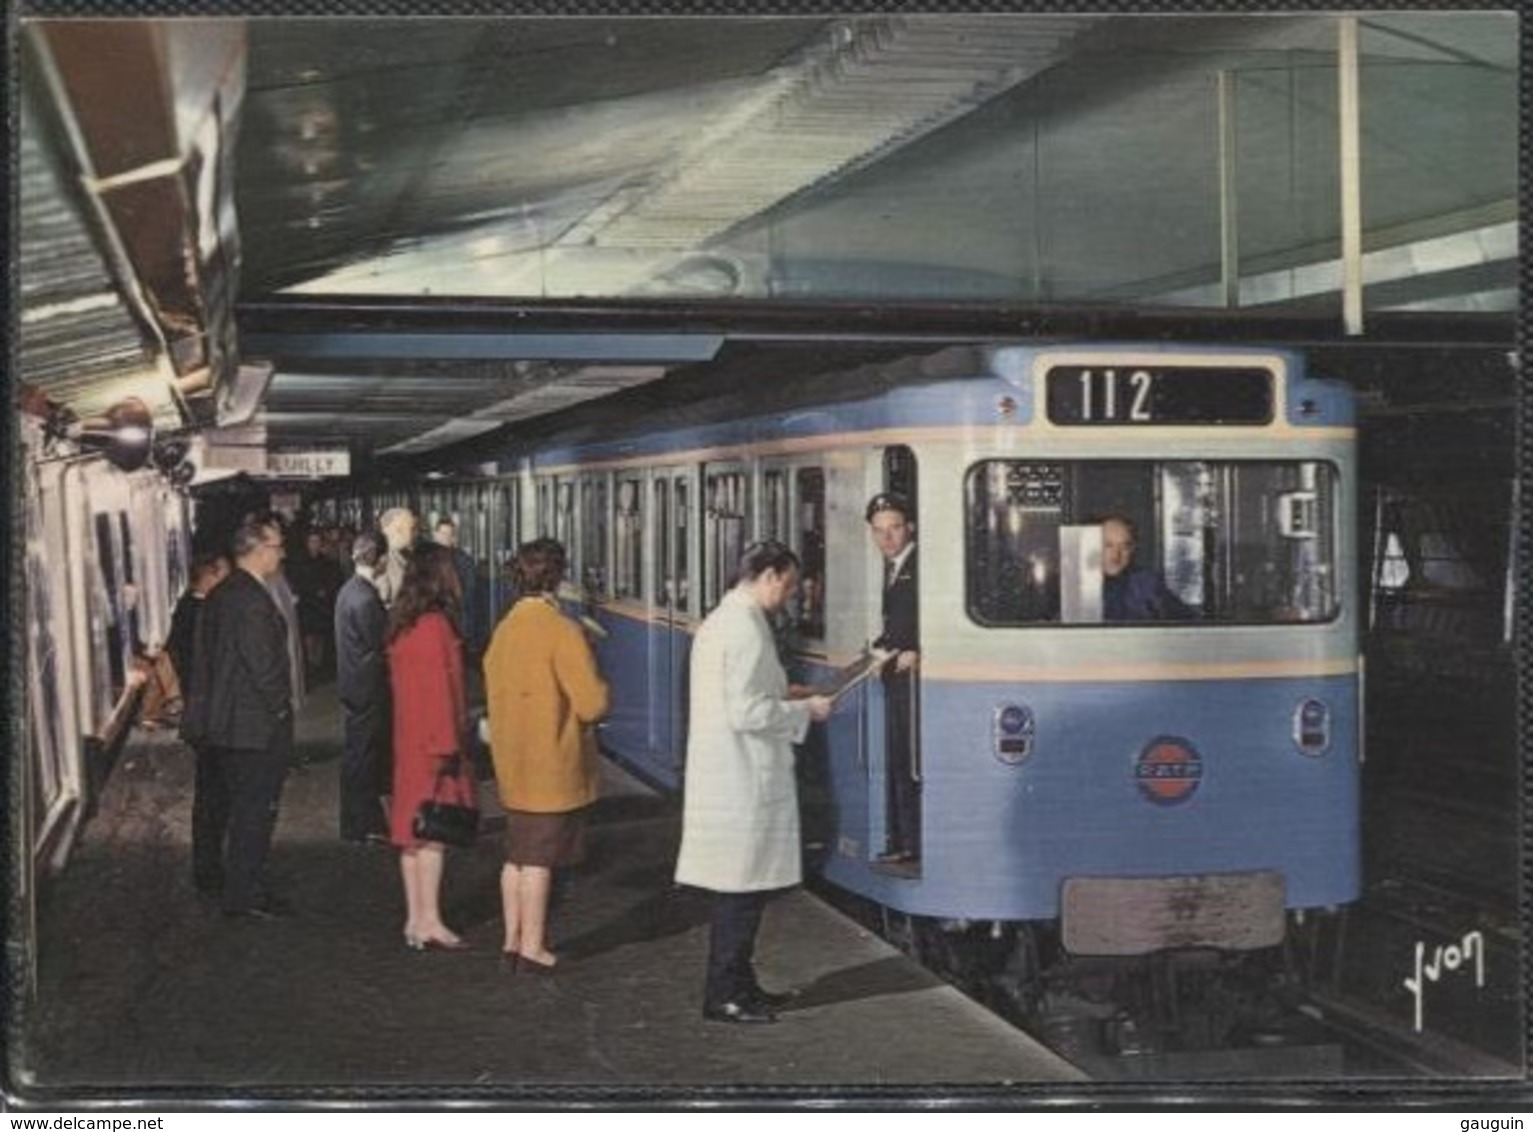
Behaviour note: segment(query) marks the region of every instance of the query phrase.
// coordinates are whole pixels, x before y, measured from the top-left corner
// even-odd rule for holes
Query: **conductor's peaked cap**
[[[867,506],[864,519],[869,523],[877,513],[884,511],[898,512],[909,523],[915,518],[909,501],[903,494],[895,492],[881,492],[872,497]]]

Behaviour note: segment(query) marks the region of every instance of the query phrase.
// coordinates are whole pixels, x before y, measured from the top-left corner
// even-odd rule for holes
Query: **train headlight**
[[[1035,719],[1032,710],[1024,704],[1002,704],[995,709],[993,717],[993,752],[996,758],[1004,763],[1015,765],[1027,759],[1033,753],[1035,734]]]
[[[1329,749],[1331,742],[1331,711],[1327,704],[1315,698],[1305,698],[1296,706],[1293,719],[1293,737],[1296,747],[1302,754],[1313,757],[1321,756]]]

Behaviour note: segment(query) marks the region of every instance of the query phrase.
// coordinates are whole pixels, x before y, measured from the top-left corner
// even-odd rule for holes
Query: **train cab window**
[[[1335,557],[1335,469],[1314,461],[1053,461],[993,460],[971,466],[965,481],[967,609],[976,623],[998,627],[1049,623],[1182,624],[1260,624],[1328,621],[1338,615],[1340,588]]]
[[[614,521],[615,558],[613,580],[613,596],[617,598],[640,599],[644,594],[643,565],[643,482],[635,478],[619,480],[616,487]]]
[[[731,584],[734,572],[748,542],[749,491],[746,472],[736,469],[708,469],[704,478],[706,505],[704,520],[704,610],[711,610]]]
[[[796,623],[798,631],[805,638],[819,640],[825,637],[826,556],[826,505],[825,476],[822,468],[799,468],[795,475],[796,525],[792,541],[802,560],[802,577],[796,600]]]

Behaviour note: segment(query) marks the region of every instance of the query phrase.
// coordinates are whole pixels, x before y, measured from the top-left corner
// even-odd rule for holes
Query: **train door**
[[[873,698],[881,701],[881,726],[869,727],[870,764],[879,770],[870,776],[870,839],[875,865],[903,875],[918,875],[921,861],[922,779],[919,666],[909,654],[919,655],[919,558],[917,542],[919,506],[917,467],[912,450],[900,444],[882,450],[882,481],[877,495],[878,511],[866,513],[869,536],[878,549],[880,582],[875,613],[879,629],[874,643],[893,654]]]
[[[693,574],[696,557],[694,546],[696,477],[690,470],[672,467],[656,469],[651,482],[653,548],[652,598],[649,641],[649,746],[660,770],[678,782],[683,764],[690,636],[687,629],[696,616]]]

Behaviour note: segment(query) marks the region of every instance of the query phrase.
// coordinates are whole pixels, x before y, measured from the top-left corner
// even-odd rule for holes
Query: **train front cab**
[[[1000,352],[996,379],[966,403],[988,412],[965,429],[911,430],[909,450],[919,477],[921,670],[919,698],[922,856],[917,868],[893,871],[874,862],[884,826],[883,696],[875,680],[856,710],[833,717],[826,756],[839,819],[824,857],[827,878],[892,909],[948,920],[1061,921],[1065,946],[1084,954],[1133,954],[1180,946],[1265,947],[1281,941],[1286,910],[1336,906],[1355,900],[1360,884],[1358,812],[1359,726],[1353,419],[1345,389],[1306,377],[1295,355],[1155,351],[1131,353]],[[1139,528],[1135,564],[1152,568],[1187,608],[1187,620],[1108,620],[1101,605],[1101,518],[1126,516]],[[868,452],[864,488],[885,486],[887,462]],[[1246,383],[1234,397],[1218,381]]]

